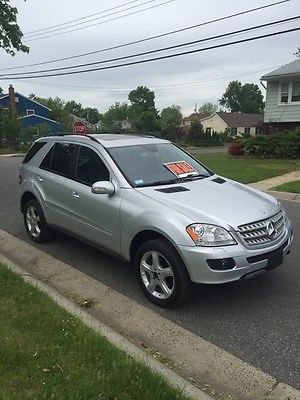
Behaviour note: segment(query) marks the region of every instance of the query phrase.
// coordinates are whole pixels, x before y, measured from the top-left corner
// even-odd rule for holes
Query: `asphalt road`
[[[53,242],[37,246],[42,250],[113,288],[198,335],[272,375],[279,380],[300,389],[300,245],[300,203],[283,202],[288,214],[294,225],[295,237],[292,253],[281,267],[271,272],[259,276],[253,279],[237,283],[218,286],[197,286],[189,304],[169,310],[160,309],[149,303],[140,292],[130,266],[106,254],[61,234]],[[19,211],[17,169],[22,159],[14,158],[0,157],[0,228],[29,243],[23,224],[22,217]]]

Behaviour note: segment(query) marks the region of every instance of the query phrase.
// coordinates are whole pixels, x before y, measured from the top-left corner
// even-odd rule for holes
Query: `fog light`
[[[235,266],[235,262],[233,258],[226,258],[222,259],[210,259],[206,260],[210,268],[214,270],[226,270],[233,269]]]

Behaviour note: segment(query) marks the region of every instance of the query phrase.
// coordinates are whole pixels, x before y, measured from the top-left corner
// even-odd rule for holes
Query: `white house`
[[[266,94],[265,115],[264,121],[278,128],[288,129],[292,129],[296,127],[300,127],[300,58],[294,61],[263,76],[262,76],[261,80],[267,82]]]
[[[205,132],[212,134],[214,132],[218,133],[222,133],[226,130],[230,130],[230,134],[240,136],[244,134],[248,134],[255,135],[257,132],[257,126],[263,122],[264,116],[263,114],[239,113],[216,112],[210,116],[199,119],[197,118],[203,126]],[[191,116],[184,119],[186,127],[186,121],[188,120],[189,123],[188,128],[192,120],[193,114]]]

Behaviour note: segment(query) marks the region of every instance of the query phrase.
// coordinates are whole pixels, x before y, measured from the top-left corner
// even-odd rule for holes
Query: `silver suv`
[[[138,281],[145,295],[153,302],[161,306],[166,306],[183,301],[189,294],[191,283],[219,284],[243,279],[259,272],[271,270],[280,265],[289,252],[293,236],[290,223],[280,203],[271,196],[215,174],[190,155],[169,141],[153,137],[115,134],[96,135],[70,135],[42,138],[35,142],[26,156],[20,168],[20,205],[28,235],[33,241],[41,243],[51,238],[54,229],[62,230],[100,247],[105,248],[133,263]]]

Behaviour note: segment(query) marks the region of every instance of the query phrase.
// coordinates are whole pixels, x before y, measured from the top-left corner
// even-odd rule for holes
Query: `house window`
[[[292,94],[291,101],[294,102],[300,102],[300,82],[293,82],[292,87]]]
[[[35,114],[35,110],[31,109],[27,109],[26,111],[26,115],[31,115]]]
[[[230,133],[232,133],[230,134],[234,136],[237,135],[237,127],[231,127]]]
[[[289,84],[287,83],[282,83],[281,88],[281,93],[280,102],[282,103],[286,103],[288,102],[289,94]]]
[[[245,127],[244,132],[246,134],[250,134],[250,127]]]
[[[206,129],[206,134],[210,134],[211,136],[211,128],[209,127],[207,128]]]

